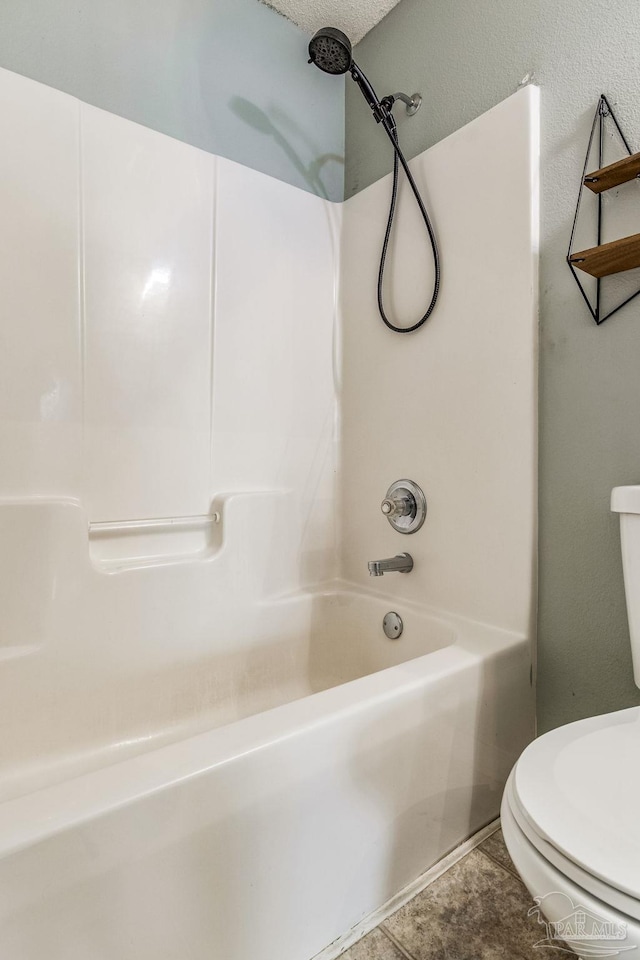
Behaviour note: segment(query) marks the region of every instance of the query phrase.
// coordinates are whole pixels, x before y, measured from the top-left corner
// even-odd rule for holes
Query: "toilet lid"
[[[535,833],[592,876],[640,901],[640,707],[575,722],[547,733],[529,745],[516,764],[513,781],[514,795],[521,813]]]

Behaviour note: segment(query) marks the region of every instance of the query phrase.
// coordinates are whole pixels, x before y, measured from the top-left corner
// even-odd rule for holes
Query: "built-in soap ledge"
[[[221,511],[214,511],[208,515],[120,521],[96,522],[89,523],[89,545],[92,562],[101,570],[110,571],[187,560],[205,559],[218,551],[222,543]]]

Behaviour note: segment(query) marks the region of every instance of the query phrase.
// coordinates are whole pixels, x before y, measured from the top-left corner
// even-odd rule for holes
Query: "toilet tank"
[[[614,487],[611,497],[611,510],[620,514],[621,546],[626,599],[634,672],[635,684],[640,688],[640,485]]]

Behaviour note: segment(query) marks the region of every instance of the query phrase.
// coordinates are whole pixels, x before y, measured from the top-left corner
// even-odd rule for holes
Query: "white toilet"
[[[539,917],[541,946],[555,947],[564,939],[581,958],[622,956],[631,960],[640,960],[640,707],[570,723],[538,738],[524,751],[510,775],[504,794],[501,813],[504,838],[513,862],[536,902],[533,909]],[[620,514],[623,567],[636,684],[640,687],[640,485],[614,488],[610,508]],[[540,950],[547,956],[555,950]]]

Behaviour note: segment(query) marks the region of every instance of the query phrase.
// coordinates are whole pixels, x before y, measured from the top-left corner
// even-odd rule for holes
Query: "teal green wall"
[[[640,149],[640,23],[637,0],[429,0],[404,0],[356,47],[355,56],[380,93],[420,90],[425,102],[413,119],[400,116],[400,137],[410,155],[415,155],[514,92],[520,80],[531,71],[542,92],[542,202],[541,293],[538,714],[541,731],[577,718],[640,703],[640,693],[633,684],[619,549],[618,520],[608,511],[611,487],[640,480],[640,299],[598,329],[590,318],[564,261],[592,116],[601,91],[609,96],[634,149]],[[346,196],[358,191],[391,169],[390,151],[353,83],[347,86]],[[637,204],[639,186],[636,182],[605,198],[608,211]],[[640,230],[639,212],[619,235]],[[443,255],[443,283],[456,281],[446,275],[446,248]]]
[[[330,82],[306,63],[307,39],[301,30],[256,0],[28,0],[2,0],[0,7],[0,66],[53,86],[90,103],[333,200],[343,199],[344,149],[344,81]]]

